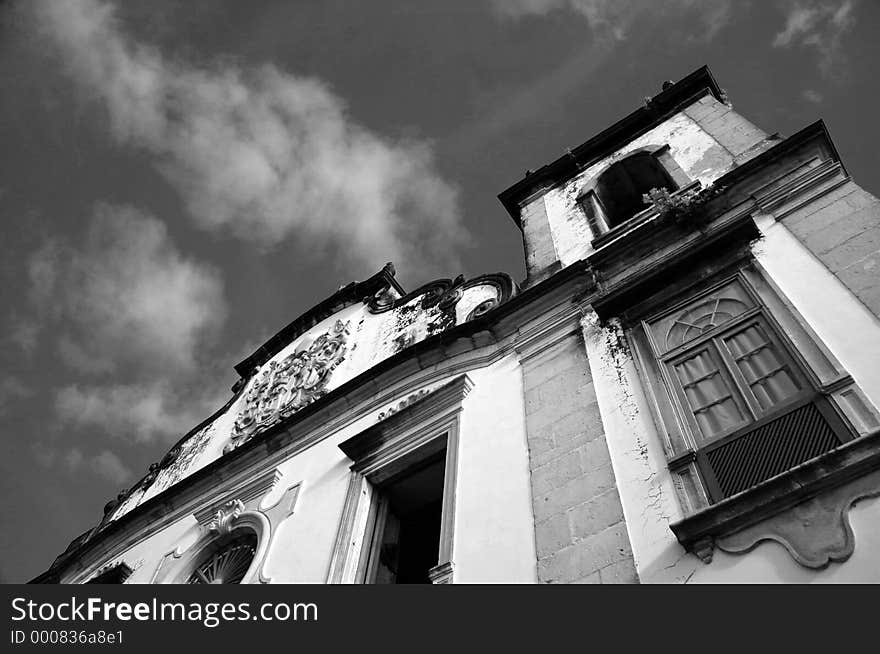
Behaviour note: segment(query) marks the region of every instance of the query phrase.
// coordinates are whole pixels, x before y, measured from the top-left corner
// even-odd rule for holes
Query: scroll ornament
[[[231,440],[224,449],[224,454],[246,442],[256,434],[273,425],[326,394],[326,387],[332,371],[345,359],[350,323],[337,320],[331,329],[318,337],[308,346],[298,350],[281,361],[271,361],[259,376],[251,382],[251,386],[245,395],[244,406],[233,426]]]
[[[233,524],[245,509],[244,503],[240,500],[235,499],[228,502],[218,509],[207,526],[207,531],[216,533],[222,535],[232,532]]]

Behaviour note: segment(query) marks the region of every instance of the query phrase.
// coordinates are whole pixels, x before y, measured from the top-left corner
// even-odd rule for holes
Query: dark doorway
[[[419,465],[416,470],[409,469],[381,487],[377,513],[371,565],[373,583],[430,583],[429,571],[438,564],[442,516],[442,505],[445,470],[445,450]]]

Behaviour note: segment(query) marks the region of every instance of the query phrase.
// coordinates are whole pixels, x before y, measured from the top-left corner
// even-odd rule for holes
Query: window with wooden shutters
[[[824,396],[820,394],[789,343],[774,324],[773,318],[754,292],[738,277],[683,303],[644,323],[654,360],[653,368],[662,378],[670,403],[689,447],[687,455],[674,457],[669,466],[692,486],[686,495],[703,495],[709,503],[720,501],[835,447],[852,437],[848,428]]]

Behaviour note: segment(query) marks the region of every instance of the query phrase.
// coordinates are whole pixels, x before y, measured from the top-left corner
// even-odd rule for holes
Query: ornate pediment
[[[505,302],[516,293],[517,287],[510,277],[500,273],[484,275],[468,280],[461,276],[429,282],[407,294],[393,281],[394,271],[390,264],[367,282],[353,282],[291,323],[235,368],[243,376],[233,388],[236,397],[176,445],[133,486],[107,505],[101,526],[108,524],[161,493],[219,456],[230,452],[260,433],[279,423],[380,362],[448,329],[484,315]],[[322,324],[331,326],[323,332],[315,330]],[[334,372],[345,361],[345,370]]]
[[[301,344],[296,351],[280,361],[270,361],[254,379],[244,398],[244,405],[234,423],[230,441],[224,449],[224,453],[230,451],[248,440],[257,433],[275,424],[305,406],[326,394],[330,374],[345,358],[348,345],[349,323],[337,320],[330,330],[322,334],[309,344]]]

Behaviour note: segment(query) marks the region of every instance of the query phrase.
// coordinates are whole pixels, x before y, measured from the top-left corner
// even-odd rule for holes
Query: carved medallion
[[[326,388],[331,372],[344,360],[347,349],[348,322],[337,321],[331,329],[314,340],[306,347],[299,349],[281,361],[271,361],[253,381],[245,396],[244,406],[234,424],[230,443],[224,448],[224,452],[230,451],[248,440],[257,433],[269,427],[326,394]]]
[[[466,322],[486,314],[499,305],[499,301],[496,297],[492,299],[485,300],[479,304],[469,313],[465,319]]]
[[[447,312],[453,312],[455,305],[462,296],[465,279],[463,275],[458,275],[453,281],[442,281],[434,283],[424,294],[422,300],[422,308],[427,309],[436,306],[442,311]]]

